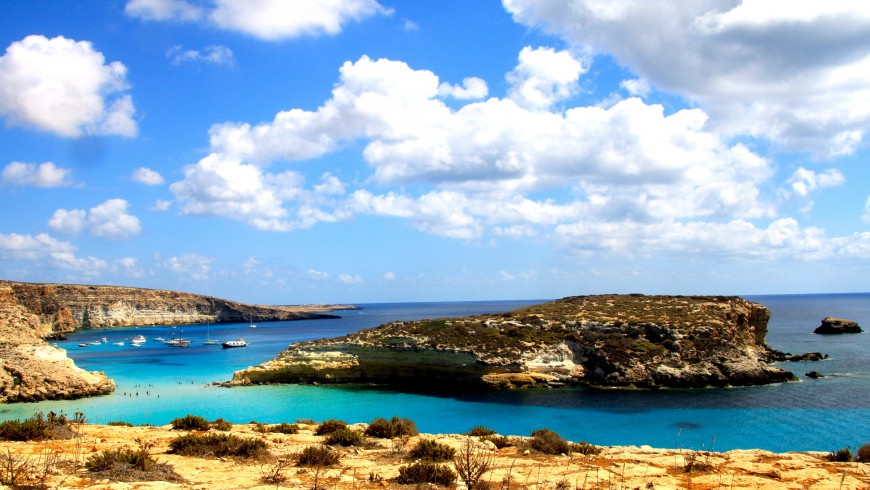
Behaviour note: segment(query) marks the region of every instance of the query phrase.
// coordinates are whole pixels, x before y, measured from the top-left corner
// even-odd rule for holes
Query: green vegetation
[[[209,430],[210,426],[209,422],[204,417],[188,414],[185,416],[171,420],[172,430],[196,430],[205,431]]]
[[[436,462],[449,461],[455,456],[455,449],[444,444],[428,439],[424,439],[419,441],[417,445],[409,452],[409,457],[426,461]]]
[[[847,447],[836,450],[828,454],[826,460],[833,462],[849,462],[853,460],[854,456],[850,448]]]
[[[599,454],[602,450],[600,447],[590,444],[584,441],[578,443],[574,443],[570,444],[570,452],[585,455],[595,455]]]
[[[555,455],[564,454],[570,454],[571,448],[568,442],[563,439],[559,434],[549,429],[544,428],[532,431],[531,438],[527,441],[530,448],[545,454]]]
[[[364,443],[364,439],[361,433],[345,428],[343,429],[339,429],[331,433],[326,437],[325,444],[332,446],[342,446],[346,447],[353,446],[360,446]]]
[[[149,451],[153,445],[149,443],[141,442],[138,451],[127,448],[102,451],[91,456],[85,463],[85,468],[96,478],[127,482],[136,481],[156,481],[183,482],[184,480],[169,464],[159,463],[149,455]]]
[[[371,422],[364,432],[366,436],[385,439],[388,439],[405,436],[414,436],[420,434],[415,424],[412,420],[395,416],[389,421],[383,418],[377,418]]]
[[[482,441],[490,441],[495,445],[497,449],[500,449],[514,445],[513,444],[513,440],[509,437],[497,435],[491,435],[489,436],[484,436],[479,439]]]
[[[233,424],[221,418],[217,418],[217,419],[210,423],[209,426],[212,430],[213,429],[220,431],[228,431],[232,430]]]
[[[135,425],[134,424],[124,421],[111,421],[106,424],[109,426],[133,427]]]
[[[73,436],[73,432],[69,425],[67,417],[63,414],[59,415],[53,412],[49,412],[48,416],[38,413],[23,421],[15,420],[10,420],[0,423],[0,440],[17,441],[23,441],[57,439],[68,439]],[[84,419],[82,416],[80,422],[84,424]],[[79,421],[78,412],[76,421]]]
[[[245,459],[262,459],[269,455],[264,441],[259,439],[242,438],[234,435],[222,434],[209,434],[203,435],[187,434],[178,437],[170,442],[170,453],[178,454],[184,456],[209,457],[235,457]]]
[[[326,446],[308,446],[295,456],[297,466],[310,467],[327,467],[332,466],[338,463],[340,459],[339,453]]]
[[[269,426],[268,431],[272,433],[293,434],[297,434],[299,430],[299,426],[296,424],[291,424],[284,422],[271,426]]]
[[[477,425],[471,428],[467,434],[467,435],[472,436],[480,437],[484,436],[488,436],[496,434],[497,432],[482,425]]]
[[[870,463],[870,443],[866,443],[858,449],[855,457],[855,461],[865,463]]]
[[[456,481],[456,474],[447,466],[427,461],[422,461],[405,466],[399,467],[399,475],[396,480],[397,484],[410,485],[416,485],[428,483],[444,486],[450,486]]]
[[[327,435],[340,429],[347,429],[347,423],[340,420],[330,419],[324,421],[317,427],[315,431],[315,435]]]

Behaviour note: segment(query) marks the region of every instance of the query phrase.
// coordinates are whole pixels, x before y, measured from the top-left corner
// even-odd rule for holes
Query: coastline
[[[827,453],[817,452],[776,453],[760,450],[735,450],[722,453],[684,449],[664,449],[645,446],[621,446],[603,447],[598,455],[577,454],[552,456],[513,447],[498,449],[473,438],[493,459],[493,467],[482,477],[493,488],[502,488],[507,476],[511,481],[509,488],[556,488],[567,483],[567,488],[691,488],[695,489],[724,488],[736,489],[779,488],[866,488],[870,483],[870,467],[864,463],[834,463],[826,460]],[[85,424],[79,428],[80,436],[71,439],[27,442],[0,442],[0,452],[22,458],[37,458],[48,450],[55,451],[68,461],[78,458],[81,463],[100,451],[128,448],[136,451],[140,442],[150,445],[149,454],[160,462],[170,464],[185,482],[121,482],[90,476],[86,469],[63,466],[47,476],[48,487],[103,488],[276,488],[276,484],[261,482],[262,476],[275,467],[276,461],[180,456],[167,453],[170,441],[189,432],[172,430],[170,425],[129,427]],[[336,447],[341,454],[339,463],[322,471],[299,468],[291,464],[281,470],[287,479],[277,486],[285,488],[313,488],[316,476],[322,488],[411,488],[391,481],[398,475],[399,467],[410,463],[406,452],[421,439],[430,439],[458,449],[466,442],[467,436],[456,434],[423,434],[403,441],[367,438],[365,447]],[[321,445],[326,437],[314,435],[315,425],[301,425],[298,434],[260,433],[255,424],[234,424],[229,432],[209,430],[209,434],[225,434],[263,440],[273,457],[289,461],[305,447]],[[354,424],[351,429],[361,432],[367,424]],[[695,471],[686,471],[693,460]]]

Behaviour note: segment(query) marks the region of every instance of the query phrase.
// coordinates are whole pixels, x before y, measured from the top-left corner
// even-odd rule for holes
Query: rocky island
[[[862,333],[863,331],[857,322],[839,318],[827,317],[822,320],[821,325],[814,330],[814,334],[829,335],[845,334],[858,333]]]
[[[634,388],[684,388],[759,385],[797,380],[792,373],[769,365],[778,353],[764,342],[770,313],[764,306],[736,297],[688,296],[600,295],[570,297],[505,313],[462,318],[395,322],[341,337],[293,344],[272,361],[236,372],[229,385],[269,383],[368,383],[420,387],[518,388],[536,386],[580,386]]]
[[[82,328],[164,324],[185,324],[211,322],[234,322],[337,318],[327,312],[348,307],[339,305],[293,306],[273,306],[249,305],[196,294],[126,287],[27,283],[0,281],[0,402],[38,401],[52,399],[63,399],[106,394],[114,390],[114,382],[101,373],[88,372],[77,367],[63,349],[49,345],[44,339],[55,338]]]

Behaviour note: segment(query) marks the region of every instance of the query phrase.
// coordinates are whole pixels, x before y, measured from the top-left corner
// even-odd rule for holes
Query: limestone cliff
[[[112,327],[116,326],[178,324],[288,320],[327,318],[336,318],[323,312],[331,310],[328,306],[308,306],[302,307],[249,305],[207,296],[171,291],[112,286],[23,283],[0,281],[0,286],[10,287],[18,303],[37,316],[40,324],[46,329],[45,336],[55,333],[71,332],[78,328]]]
[[[77,367],[63,349],[51,346],[41,339],[42,330],[38,316],[28,310],[18,302],[13,289],[7,284],[0,284],[0,402],[38,401],[47,399],[70,398],[107,394],[114,390],[114,382],[101,373],[88,372]]]
[[[257,383],[373,383],[414,386],[418,388],[455,387],[460,385],[511,388],[541,385],[553,386],[574,385],[651,388],[755,385],[795,380],[794,374],[768,365],[772,349],[764,342],[770,313],[764,306],[736,297],[694,297],[625,295],[600,295],[567,298],[506,313],[463,318],[391,323],[338,338],[293,344],[274,360],[235,373],[230,385]]]

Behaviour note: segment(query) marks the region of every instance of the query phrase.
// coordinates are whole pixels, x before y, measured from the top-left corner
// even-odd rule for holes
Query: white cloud
[[[340,274],[338,278],[341,283],[348,284],[361,284],[365,281],[358,275]]]
[[[488,87],[485,81],[476,77],[468,77],[463,79],[462,85],[453,85],[443,81],[438,88],[438,95],[442,97],[450,97],[461,100],[478,99],[484,99],[488,94]]]
[[[526,47],[521,50],[517,67],[507,75],[507,80],[511,85],[509,97],[522,107],[530,109],[545,110],[549,108],[554,104],[575,94],[579,89],[579,78],[586,70],[581,62],[577,60],[567,51],[556,51],[551,48],[536,48]]]
[[[0,60],[0,115],[5,115],[7,123],[30,127],[68,137],[79,137],[83,135],[114,134],[131,137],[137,134],[137,126],[133,118],[135,110],[130,96],[125,94],[128,88],[125,65],[117,61],[106,64],[103,54],[95,50],[90,42],[68,39],[61,36],[50,39],[40,35],[32,35],[10,45]]]
[[[628,79],[620,82],[620,87],[626,91],[629,95],[639,97],[646,97],[651,92],[651,88],[648,82],[643,79]]]
[[[171,20],[180,21],[192,21],[197,20],[203,17],[204,11],[199,7],[190,3],[185,0],[129,0],[125,8],[125,13],[129,16],[142,18],[143,20],[158,21],[167,21]]]
[[[171,60],[173,64],[190,63],[200,63],[227,66],[231,67],[235,65],[234,53],[228,47],[219,45],[213,45],[207,46],[202,50],[184,50],[179,44],[169,49],[166,53],[167,58]]]
[[[61,187],[73,185],[74,183],[70,177],[71,171],[68,169],[56,166],[53,162],[45,162],[40,164],[16,162],[12,162],[5,167],[0,175],[0,184],[10,186],[32,186],[46,188]]]
[[[396,275],[393,272],[389,271],[384,274],[383,278],[388,281],[393,281],[397,279]]]
[[[862,216],[862,221],[865,223],[870,223],[870,197],[869,195],[867,199],[865,202],[864,208]]]
[[[329,278],[329,274],[325,272],[314,270],[316,269],[309,269],[306,274],[309,278],[317,280],[324,280]]]
[[[171,206],[171,201],[161,199],[157,199],[151,209],[159,212],[168,211]]]
[[[82,210],[74,210],[58,209],[48,222],[49,227],[56,231],[64,233],[77,233],[86,228],[91,235],[115,239],[126,238],[138,234],[141,230],[139,219],[127,212],[128,202],[123,199],[110,199],[86,211]]]
[[[58,240],[44,233],[36,235],[4,234],[0,233],[0,259],[15,261],[25,260],[33,262],[44,267],[55,269],[72,270],[88,274],[96,274],[106,268],[107,264],[104,260],[93,257],[79,258],[74,253],[75,247],[69,243]]]
[[[164,182],[164,178],[157,172],[151,169],[144,167],[138,167],[132,175],[132,179],[136,182],[150,186],[162,185]]]
[[[555,33],[586,54],[608,54],[657,87],[684,96],[712,115],[711,124],[732,134],[759,136],[778,142],[785,147],[812,151],[819,156],[830,157],[854,152],[870,126],[870,48],[870,7],[865,2],[846,0],[827,2],[802,1],[783,4],[758,0],[711,0],[667,3],[632,0],[502,0],[505,7],[518,22]]]
[[[841,171],[837,169],[829,169],[821,173],[814,172],[803,167],[799,167],[788,180],[792,192],[798,196],[805,197],[811,192],[819,188],[823,188],[837,186],[846,182],[845,178]]]
[[[215,261],[213,258],[193,253],[188,253],[180,256],[172,257],[158,261],[159,266],[184,278],[200,281],[208,279],[211,272],[211,266]]]
[[[295,0],[291,2],[282,0],[215,0],[206,9],[184,0],[129,0],[125,9],[128,15],[150,21],[194,21],[207,19],[211,24],[219,28],[239,32],[259,39],[273,41],[304,36],[337,35],[347,23],[378,15],[392,15],[392,10],[382,7],[376,0]]]

